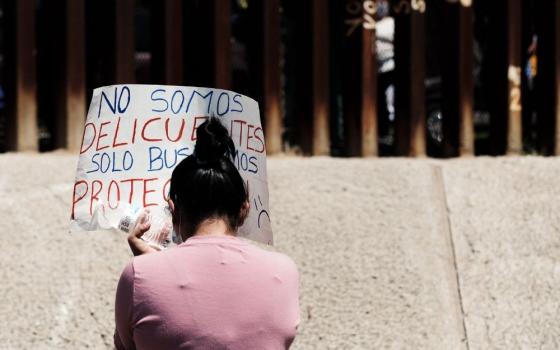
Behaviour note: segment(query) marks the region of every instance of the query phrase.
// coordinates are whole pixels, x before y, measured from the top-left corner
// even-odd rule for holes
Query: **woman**
[[[298,286],[298,271],[292,260],[283,254],[264,250],[236,237],[236,230],[241,226],[249,211],[248,195],[241,177],[231,160],[235,148],[227,131],[216,118],[210,118],[197,129],[197,141],[193,154],[182,161],[173,171],[170,186],[169,206],[172,213],[174,231],[185,241],[175,248],[157,252],[140,238],[149,228],[149,223],[138,223],[129,237],[129,244],[136,257],[124,268],[117,289],[115,310],[116,320],[115,345],[117,349],[287,349],[293,341],[299,321]]]

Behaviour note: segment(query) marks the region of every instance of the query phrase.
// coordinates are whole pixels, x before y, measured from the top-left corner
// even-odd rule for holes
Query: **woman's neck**
[[[233,236],[236,234],[230,230],[226,222],[222,219],[217,219],[207,219],[200,223],[195,231],[194,236],[206,236],[210,235],[217,236]]]

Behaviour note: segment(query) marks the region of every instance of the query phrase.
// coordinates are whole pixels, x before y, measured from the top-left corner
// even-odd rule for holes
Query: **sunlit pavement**
[[[269,159],[270,207],[276,249],[289,254],[298,264],[301,276],[301,325],[293,349],[467,349],[557,349],[560,343],[560,206],[560,159],[531,157],[458,159],[445,161],[404,159],[351,159],[278,157]],[[45,349],[112,348],[114,291],[120,271],[130,256],[124,236],[114,232],[68,234],[72,185],[78,156],[65,153],[42,154],[5,154],[0,156],[0,273],[2,278],[0,312],[5,323],[0,329],[0,349]]]

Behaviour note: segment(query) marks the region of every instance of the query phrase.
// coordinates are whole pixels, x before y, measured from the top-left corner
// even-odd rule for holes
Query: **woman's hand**
[[[151,227],[150,217],[150,213],[148,209],[144,209],[139,215],[137,219],[134,228],[130,232],[127,239],[130,247],[134,255],[137,256],[143,254],[152,253],[160,250],[156,247],[149,244],[141,238]]]

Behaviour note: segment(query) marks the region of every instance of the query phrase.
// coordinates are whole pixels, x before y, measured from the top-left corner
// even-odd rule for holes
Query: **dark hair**
[[[232,161],[235,154],[235,146],[227,130],[216,117],[211,117],[198,127],[196,133],[197,138],[194,151],[191,155],[182,160],[173,171],[170,183],[170,190],[169,194],[175,205],[176,216],[181,220],[182,230],[186,230],[187,236],[192,236],[202,221],[209,218],[220,218],[225,220],[230,230],[235,231],[242,225],[245,217],[241,212],[243,205],[248,199],[248,194],[243,180]]]

